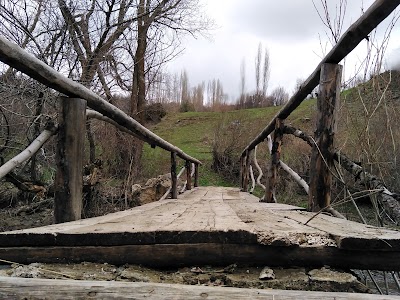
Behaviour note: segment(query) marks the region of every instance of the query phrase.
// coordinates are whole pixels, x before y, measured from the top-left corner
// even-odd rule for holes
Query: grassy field
[[[192,112],[168,114],[160,123],[151,128],[159,136],[180,148],[188,154],[202,161],[203,165],[200,169],[200,185],[213,185],[230,186],[238,183],[226,181],[211,170],[212,156],[212,147],[216,138],[232,139],[237,145],[238,149],[243,149],[245,145],[251,141],[270,121],[274,117],[281,107],[269,107],[265,108],[240,110],[225,112]],[[144,154],[143,159],[145,177],[152,177],[161,173],[165,173],[169,172],[170,164],[170,154],[159,148],[153,149],[147,144],[144,149]],[[289,124],[304,125],[299,127],[310,127],[315,109],[315,100],[306,100],[293,114],[288,121]],[[184,161],[180,161],[180,167],[183,166]]]

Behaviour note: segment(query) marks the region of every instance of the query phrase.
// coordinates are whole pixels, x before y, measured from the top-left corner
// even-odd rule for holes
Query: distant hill
[[[400,116],[400,72],[394,71],[383,73],[356,87],[342,92],[337,139],[337,147],[354,159],[366,165],[371,172],[381,176],[391,185],[397,186],[400,178],[397,174],[397,158],[400,158],[400,129],[396,122]],[[218,146],[234,159],[238,160],[241,152],[247,143],[253,139],[269,122],[274,115],[279,111],[280,107],[267,107],[267,108],[239,110],[221,113],[217,112],[193,112],[168,114],[152,130],[163,138],[179,147],[189,154],[201,160],[204,164],[200,172],[200,185],[227,185],[238,184],[226,180],[211,170],[213,146],[219,141]],[[286,136],[283,143],[283,152],[282,159],[300,173],[306,175],[309,161],[308,157],[310,148],[304,143],[292,137]],[[313,135],[315,125],[316,105],[316,99],[308,99],[303,102],[285,122]],[[169,173],[169,153],[158,149],[152,149],[146,146],[144,154],[145,176],[151,177],[157,175],[161,172]],[[261,164],[266,167],[267,155],[265,146],[261,146],[258,157]]]

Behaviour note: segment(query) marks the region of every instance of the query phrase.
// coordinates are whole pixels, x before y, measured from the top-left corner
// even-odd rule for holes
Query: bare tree
[[[271,96],[273,100],[273,105],[275,106],[279,106],[284,104],[288,101],[289,97],[289,95],[283,87],[280,86],[276,88],[271,92]]]
[[[260,86],[261,72],[262,54],[262,46],[261,41],[258,46],[257,54],[255,60],[255,71],[256,89],[256,94],[259,95],[260,93]]]
[[[269,84],[270,72],[270,58],[268,49],[266,48],[264,51],[264,58],[263,71],[262,90],[262,96],[265,98],[267,94],[268,84]]]
[[[245,97],[246,81],[246,67],[245,58],[243,57],[241,62],[240,69],[240,96],[239,103],[241,108],[244,108]]]

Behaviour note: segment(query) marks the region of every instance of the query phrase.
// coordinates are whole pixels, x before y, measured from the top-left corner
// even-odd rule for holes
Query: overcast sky
[[[268,48],[270,55],[270,76],[269,91],[278,86],[282,86],[291,93],[298,78],[306,79],[316,67],[322,58],[323,47],[327,53],[332,47],[327,43],[326,30],[311,0],[201,0],[208,15],[214,19],[216,29],[211,31],[212,41],[201,37],[194,39],[190,37],[184,38],[185,52],[173,61],[168,68],[170,72],[179,72],[186,68],[191,86],[215,78],[219,78],[223,84],[224,90],[229,96],[230,101],[239,95],[240,73],[240,64],[244,57],[246,65],[246,91],[249,92],[255,89],[254,63],[259,43]],[[361,15],[361,5],[366,10],[374,0],[348,0],[344,30]],[[387,50],[386,62],[391,65],[400,57],[400,23],[397,23],[393,31],[391,40]],[[346,76],[354,72],[356,63],[364,59],[367,43],[365,39],[346,61]],[[335,16],[335,8],[340,0],[328,0],[331,10],[331,15]],[[377,35],[381,36],[388,23],[387,21],[381,25]],[[320,8],[320,0],[314,0],[315,4]]]

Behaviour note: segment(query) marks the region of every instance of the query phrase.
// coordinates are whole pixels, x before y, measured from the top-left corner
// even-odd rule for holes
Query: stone
[[[270,280],[275,279],[275,275],[273,270],[272,269],[268,267],[264,267],[260,273],[259,278],[261,280]]]

